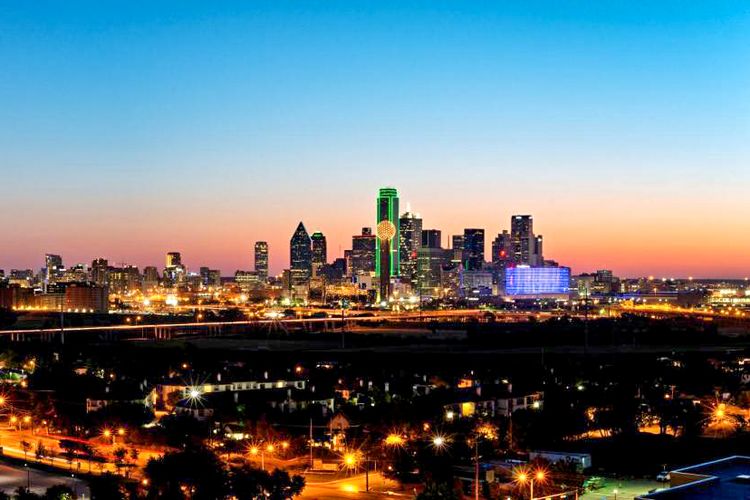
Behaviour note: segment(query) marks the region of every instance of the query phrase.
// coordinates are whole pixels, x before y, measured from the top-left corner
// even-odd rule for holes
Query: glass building
[[[522,265],[506,269],[505,276],[505,295],[519,296],[564,295],[569,293],[570,285],[570,268],[566,267],[531,267]]]
[[[380,188],[376,204],[376,274],[380,279],[379,294],[379,300],[387,300],[390,295],[390,278],[398,276],[400,268],[399,247],[400,236],[399,221],[399,201],[397,189],[390,187]]]
[[[259,241],[255,243],[254,250],[254,268],[256,273],[261,281],[266,282],[268,277],[269,263],[268,244],[264,241]]]
[[[300,222],[290,241],[290,281],[291,285],[303,285],[309,283],[312,271],[312,251],[310,238],[302,222]]]

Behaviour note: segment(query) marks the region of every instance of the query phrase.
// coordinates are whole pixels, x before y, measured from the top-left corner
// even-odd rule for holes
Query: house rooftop
[[[730,456],[728,457],[675,470],[670,473],[672,487],[642,496],[641,499],[665,500],[677,499],[684,500],[712,499],[713,500],[750,498],[750,456]]]

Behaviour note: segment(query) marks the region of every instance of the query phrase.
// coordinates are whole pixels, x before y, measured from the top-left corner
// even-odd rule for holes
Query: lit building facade
[[[398,276],[400,268],[399,247],[400,236],[399,223],[399,202],[398,193],[395,188],[388,187],[380,189],[376,204],[376,273],[379,278],[379,300],[387,300],[390,296],[391,278]]]
[[[311,239],[312,263],[313,276],[316,276],[320,270],[327,262],[327,247],[326,238],[321,231],[317,231],[312,234]]]
[[[462,260],[464,265],[464,269],[468,271],[473,271],[482,270],[484,263],[484,248],[485,244],[484,233],[484,229],[464,229]]]
[[[290,241],[290,280],[292,286],[308,284],[311,277],[312,269],[312,252],[311,241],[303,223],[300,222]]]
[[[416,282],[417,268],[417,254],[418,250],[421,246],[422,232],[422,220],[419,215],[409,212],[405,212],[401,217],[399,221],[399,226],[400,238],[399,242],[400,262],[400,275],[414,284]]]
[[[264,241],[257,241],[254,246],[254,268],[255,272],[261,281],[266,282],[268,278],[269,260],[269,254],[268,243]]]
[[[543,296],[568,296],[570,289],[570,267],[533,267],[520,265],[506,269],[505,274],[505,294],[512,296],[538,297]]]
[[[363,227],[360,235],[356,235],[352,237],[352,249],[349,255],[349,261],[348,268],[349,272],[352,276],[365,275],[375,272],[376,266],[376,238],[370,227]]]

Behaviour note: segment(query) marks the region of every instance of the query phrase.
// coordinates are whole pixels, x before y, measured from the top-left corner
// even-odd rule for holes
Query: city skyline
[[[299,222],[326,235],[329,256],[340,255],[363,226],[373,226],[371,200],[377,186],[393,184],[424,218],[425,227],[441,229],[446,238],[473,227],[486,229],[485,247],[513,214],[533,214],[545,239],[545,253],[580,272],[609,267],[624,276],[652,275],[743,277],[750,273],[750,231],[746,195],[750,179],[750,16],[744,2],[667,2],[636,7],[623,3],[587,5],[376,2],[228,3],[220,7],[197,3],[115,6],[84,2],[44,5],[21,3],[6,6],[1,21],[0,61],[3,65],[1,135],[0,268],[38,268],[45,252],[63,254],[68,262],[88,262],[97,255],[144,266],[160,263],[165,251],[180,249],[193,268],[205,263],[226,273],[251,268],[254,241],[268,241],[273,274],[288,266],[288,237]]]
[[[105,258],[113,265],[128,264],[142,269],[150,265],[160,269],[166,253],[168,261],[171,254],[177,251],[184,259],[183,264],[192,272],[197,272],[200,266],[209,266],[220,270],[222,276],[230,277],[237,271],[256,270],[257,244],[264,244],[269,275],[281,276],[282,271],[291,267],[290,248],[290,234],[293,238],[297,232],[291,229],[289,234],[282,236],[280,242],[260,237],[247,243],[247,249],[243,252],[243,260],[236,266],[223,266],[194,254],[179,245],[173,245],[166,249],[156,249],[142,253],[150,260],[140,261],[124,258],[114,258],[107,254],[88,255],[81,258],[73,258],[77,253],[61,251],[58,249],[46,250],[38,256],[32,256],[28,258],[29,265],[16,265],[0,263],[0,269],[5,270],[6,274],[12,269],[29,269],[36,271],[43,267],[45,256],[62,257],[66,266],[81,264],[90,265],[94,259]],[[604,262],[600,265],[581,267],[575,257],[559,257],[555,250],[560,247],[554,244],[554,237],[547,237],[547,234],[556,234],[553,230],[545,231],[546,224],[533,214],[522,215],[518,212],[507,216],[507,221],[496,228],[472,228],[470,224],[454,233],[443,230],[440,224],[425,224],[439,233],[441,246],[446,249],[452,248],[454,237],[464,238],[464,230],[471,231],[484,230],[484,262],[492,263],[493,241],[499,233],[512,231],[513,219],[530,216],[533,220],[535,230],[540,239],[544,233],[545,256],[570,268],[574,274],[594,272],[599,269],[609,269],[626,278],[631,278],[652,276],[658,278],[711,278],[748,279],[748,273],[732,275],[710,274],[702,274],[698,272],[668,273],[649,272],[629,274]],[[375,230],[377,219],[373,217],[369,222],[363,220],[357,231],[347,236],[328,252],[327,259],[329,263],[344,256],[344,250],[351,250],[352,237],[360,235],[359,231],[364,227]],[[399,218],[403,215],[425,217],[422,213],[413,209],[411,203],[406,203],[404,209],[400,210]],[[330,233],[318,226],[310,226],[317,228],[310,235],[318,235],[331,242]],[[300,219],[293,227],[304,229],[305,221]],[[374,189],[372,196],[378,195],[378,191]],[[236,254],[235,248],[227,254]]]

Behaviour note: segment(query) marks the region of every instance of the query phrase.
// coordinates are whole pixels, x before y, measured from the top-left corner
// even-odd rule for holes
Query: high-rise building
[[[543,249],[543,239],[542,235],[534,235],[534,246],[533,253],[531,257],[531,266],[544,266]]]
[[[463,255],[464,239],[463,235],[453,235],[451,238],[451,247],[453,254],[452,260],[458,263],[463,262]]]
[[[352,276],[369,274],[375,271],[376,267],[376,238],[372,233],[372,229],[368,227],[364,227],[359,235],[352,236],[352,248],[350,255],[349,269]]]
[[[473,229],[469,228],[464,230],[463,243],[463,252],[462,259],[464,266],[464,270],[471,271],[482,270],[484,263],[484,248],[485,244],[484,235],[484,229]]]
[[[432,248],[442,248],[441,243],[441,231],[436,229],[424,229],[422,232],[422,238],[421,247]]]
[[[183,281],[186,273],[186,269],[181,260],[181,252],[172,252],[166,253],[166,265],[163,274],[165,282],[172,285]]]
[[[254,269],[260,281],[266,282],[268,278],[269,260],[268,244],[264,241],[257,241],[254,246]]]
[[[414,283],[416,279],[417,267],[417,251],[421,247],[422,231],[422,220],[419,215],[409,212],[405,212],[399,220],[399,227],[400,239],[399,241],[400,275]]]
[[[112,292],[117,294],[121,294],[142,289],[142,279],[138,268],[131,265],[126,265],[123,267],[118,267],[110,268],[110,280],[109,287]]]
[[[499,233],[492,243],[492,249],[491,262],[496,269],[504,269],[510,264],[514,262],[513,257],[513,245],[511,236],[508,231],[505,230]]]
[[[200,267],[199,273],[201,284],[206,287],[217,287],[221,286],[221,276],[220,271],[215,269],[211,269],[207,267]]]
[[[97,258],[92,261],[91,268],[91,281],[96,284],[100,286],[104,286],[108,284],[108,279],[109,269],[108,260],[103,258]]]
[[[312,264],[313,276],[317,276],[319,269],[327,263],[327,247],[326,238],[321,231],[316,231],[311,235],[312,253]]]
[[[143,273],[142,288],[145,291],[150,291],[156,289],[159,285],[160,278],[159,276],[158,269],[154,266],[146,266]]]
[[[312,273],[312,251],[310,238],[302,222],[300,222],[297,227],[290,241],[290,282],[292,286],[308,284]]]
[[[426,229],[422,231],[422,246],[418,249],[417,270],[417,287],[421,296],[439,297],[441,294],[442,267],[451,263],[452,251],[441,248],[441,231],[433,229]]]
[[[61,273],[64,268],[62,258],[60,255],[52,254],[45,254],[45,274],[44,278],[46,282],[54,282]]]
[[[533,229],[533,219],[531,215],[514,215],[511,219],[511,231],[513,258],[513,263],[521,265],[532,265],[532,255],[534,252],[535,245]]]
[[[397,276],[400,270],[399,247],[400,236],[399,225],[399,202],[398,193],[395,188],[388,187],[379,189],[376,206],[376,273],[379,278],[379,295],[378,300],[386,300],[390,297],[391,285],[391,278]]]
[[[166,255],[166,266],[164,267],[171,268],[183,265],[182,264],[181,259],[181,252],[168,252]]]

